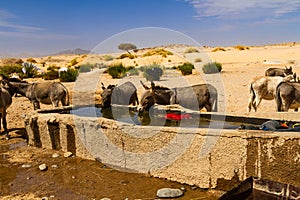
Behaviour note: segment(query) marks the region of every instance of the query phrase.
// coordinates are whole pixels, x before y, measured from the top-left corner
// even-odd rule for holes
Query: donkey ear
[[[151,88],[152,90],[155,89],[155,85],[153,81],[151,81]]]
[[[147,87],[140,79],[140,82],[144,88],[144,89],[149,90],[151,88]]]
[[[102,81],[101,83],[103,91],[105,89],[106,89]]]

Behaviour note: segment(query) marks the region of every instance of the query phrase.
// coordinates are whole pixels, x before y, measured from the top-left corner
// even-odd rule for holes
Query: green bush
[[[126,73],[130,76],[139,75],[139,70],[133,66],[129,66],[131,67],[126,67],[126,71],[128,71]]]
[[[81,73],[89,72],[94,68],[96,67],[92,64],[88,63],[84,64],[78,66],[80,74]]]
[[[104,55],[101,57],[105,60],[103,61],[111,61],[115,58],[113,56],[109,55]]]
[[[67,71],[64,71],[60,73],[59,81],[60,80],[62,82],[72,82],[76,81],[76,79],[79,73],[78,70],[69,68]]]
[[[188,63],[185,63],[177,67],[177,69],[179,69],[181,71],[182,75],[188,75],[192,74],[192,70],[194,69],[194,65],[190,63],[186,62]]]
[[[222,68],[222,64],[217,62],[213,62],[205,64],[202,68],[203,72],[206,74],[218,73],[221,72]]]
[[[146,66],[145,66],[142,68],[143,72],[143,76],[145,77],[147,81],[159,81],[161,76],[163,75],[163,71],[162,66],[158,65],[160,64],[153,63],[153,64]]]
[[[53,68],[49,67],[48,70],[49,68],[51,69],[46,72],[46,74],[45,72],[43,76],[44,80],[51,80],[58,79],[59,77],[59,73],[57,69]]]
[[[124,64],[120,63],[118,64],[112,65],[108,67],[107,72],[110,73],[108,74],[112,76],[112,78],[121,78],[125,75],[126,71],[126,68],[122,65]]]
[[[184,53],[188,54],[189,53],[199,53],[199,52],[196,48],[192,47],[190,47],[186,49]]]
[[[24,78],[30,78],[37,77],[38,73],[37,75],[37,71],[34,64],[26,62],[24,63],[23,64],[24,69],[25,67],[26,72],[24,76]]]
[[[23,73],[22,70],[22,66],[17,64],[13,65],[7,65],[0,67],[0,73],[4,75],[9,76],[10,74],[15,73],[21,74]]]

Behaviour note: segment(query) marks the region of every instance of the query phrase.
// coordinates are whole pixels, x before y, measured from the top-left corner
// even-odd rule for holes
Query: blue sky
[[[149,27],[157,27],[171,29],[182,33],[196,40],[199,44],[212,46],[247,45],[256,45],[274,43],[300,41],[300,0],[150,0],[84,0],[80,1],[44,0],[0,0],[0,54],[18,54],[22,53],[41,54],[54,53],[63,50],[79,48],[92,49],[104,40],[118,33],[136,28]]]

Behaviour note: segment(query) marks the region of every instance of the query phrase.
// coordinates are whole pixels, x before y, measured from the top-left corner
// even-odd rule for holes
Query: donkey
[[[218,96],[217,89],[213,86],[209,84],[203,84],[195,85],[188,87],[173,88],[171,89],[164,87],[155,85],[154,82],[151,82],[151,88],[147,87],[141,81],[141,83],[146,90],[142,95],[142,98],[139,107],[139,112],[147,111],[156,103],[162,105],[178,104],[186,108],[194,110],[200,110],[205,107],[207,111],[210,112],[212,111],[217,112],[218,108],[217,107],[217,102]]]
[[[288,75],[292,75],[293,74],[292,67],[291,65],[288,69],[285,65],[285,68],[284,69],[280,68],[270,68],[265,71],[265,76],[279,76],[284,77]]]
[[[300,107],[300,83],[298,82],[282,82],[277,86],[276,90],[276,94],[275,98],[277,107],[277,111],[279,112],[283,111],[286,112],[290,109],[295,109],[293,110],[298,111],[298,107]]]
[[[40,109],[40,103],[47,104],[52,104],[54,108],[59,106],[59,101],[64,106],[70,105],[69,104],[69,95],[68,91],[64,85],[62,83],[58,82],[50,82],[47,81],[43,82],[29,83],[9,82],[8,84],[11,91],[26,97],[33,103],[34,109],[35,110]]]
[[[265,76],[261,77],[257,77],[253,79],[250,85],[250,96],[248,106],[248,112],[250,112],[252,108],[252,106],[255,112],[256,112],[258,107],[262,100],[262,99],[267,100],[273,100],[275,97],[276,88],[279,83],[283,81],[289,81],[295,79],[295,74],[293,75],[289,75],[285,77],[275,76],[276,77]]]
[[[7,111],[6,113],[7,108],[11,105],[12,101],[12,97],[8,90],[7,91],[4,87],[0,87],[0,116],[1,114],[0,121],[0,130],[1,128],[1,121],[2,119],[3,129],[4,127],[4,132],[6,135],[6,139],[8,139],[10,138],[7,127],[7,123],[6,119]]]
[[[102,101],[102,105],[101,103],[102,108],[107,108],[111,107],[111,104],[126,105],[131,105],[129,104],[138,105],[139,103],[137,95],[137,90],[133,83],[129,82],[125,82],[119,86],[115,85],[108,85],[106,88],[102,82],[102,86],[103,92],[101,93]]]

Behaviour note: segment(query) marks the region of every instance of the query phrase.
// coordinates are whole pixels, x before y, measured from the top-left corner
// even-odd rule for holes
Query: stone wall
[[[262,178],[284,183],[300,186],[300,133],[235,130],[211,130],[195,128],[185,128],[140,126],[118,122],[109,119],[81,117],[65,114],[39,114],[35,113],[28,117],[25,122],[30,144],[34,146],[65,151],[70,151],[77,156],[88,159],[95,159],[115,168],[149,174],[153,176],[198,186],[202,188],[216,188],[226,190],[230,189],[250,176]]]

